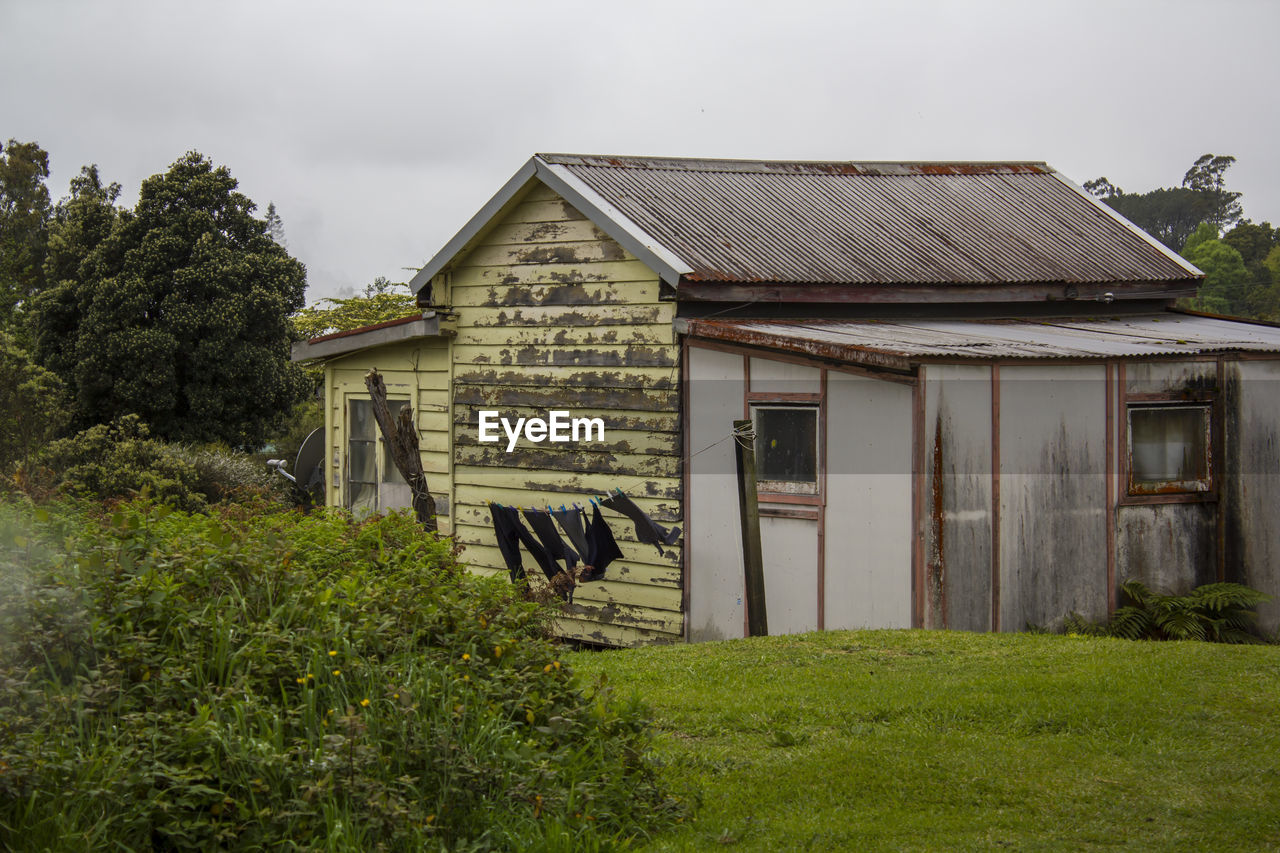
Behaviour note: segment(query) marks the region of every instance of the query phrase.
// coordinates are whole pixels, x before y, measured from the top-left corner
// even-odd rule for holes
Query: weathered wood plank
[[[627,344],[583,345],[539,345],[529,344],[522,346],[475,346],[459,345],[456,349],[455,360],[460,365],[574,366],[595,367],[675,367],[679,361],[676,347]]]
[[[511,492],[506,499],[488,490],[479,502],[472,498],[458,498],[454,516],[463,522],[476,527],[491,530],[492,521],[488,507],[488,501],[493,500],[501,504],[543,508],[550,507],[572,506],[575,502],[589,514],[591,513],[590,496],[578,496],[575,500],[572,496],[549,494],[541,496],[528,492]],[[679,523],[679,504],[661,499],[640,497],[633,499],[635,503],[654,520],[667,526]],[[602,515],[613,529],[615,521],[625,529],[634,527],[628,519],[606,508],[602,510]],[[523,503],[510,503],[508,501],[523,501]]]
[[[550,284],[566,284],[615,281],[620,282],[634,282],[655,280],[659,277],[640,260],[598,260],[578,263],[554,263],[513,265],[509,264],[481,265],[469,263],[459,266],[453,273],[452,284],[453,288]]]
[[[609,516],[606,520],[624,554],[624,561],[631,565],[647,564],[656,567],[678,568],[680,564],[679,556],[681,545],[664,546],[660,555],[654,545],[638,542],[635,537],[634,528],[627,519],[619,517],[605,510],[602,514]],[[491,552],[478,553],[472,557],[482,564],[494,566],[504,565],[497,546],[491,521],[481,524],[470,524],[459,520],[455,511],[455,524],[457,528],[457,541],[469,548],[494,548]]]
[[[484,495],[506,489],[521,492],[590,496],[606,493],[614,487],[620,488],[633,498],[650,497],[679,501],[682,493],[681,480],[674,478],[637,478],[633,476],[613,476],[605,474],[590,474],[583,471],[558,471],[502,469],[464,465],[459,461],[453,470],[454,487],[460,495],[470,486],[480,490],[478,503],[500,500],[496,494],[491,498]],[[521,503],[515,500],[504,500],[503,503]]]
[[[446,434],[450,431],[451,419],[448,412],[444,409],[436,410],[424,410],[420,403],[416,412],[417,427],[422,434],[437,432]]]
[[[675,410],[678,396],[675,391],[634,388],[605,388],[577,387],[570,390],[563,386],[549,387],[525,387],[460,384],[455,387],[454,404],[486,408],[525,407],[547,410],[564,408],[569,405],[581,412],[588,412],[593,408],[602,412],[614,408],[637,411],[669,412]]]
[[[579,472],[586,474],[643,477],[674,478],[680,474],[679,460],[671,456],[615,453],[598,453],[583,448],[569,449],[568,445],[531,445],[522,441],[516,452],[507,453],[504,448],[489,444],[478,446],[466,445],[455,441],[454,464],[491,468],[501,468],[524,471],[531,470]]]
[[[494,227],[489,233],[485,241],[489,245],[512,245],[517,244],[573,242],[609,239],[608,235],[588,220],[566,220],[555,222],[520,222],[508,221]],[[536,201],[527,197],[525,201]]]
[[[530,222],[551,222],[581,220],[586,220],[585,216],[565,200],[556,197],[555,199],[526,201],[517,205],[505,219],[507,223]]]
[[[675,346],[674,330],[670,324],[636,325],[602,325],[593,326],[559,326],[487,327],[466,326],[459,328],[455,346],[494,346],[502,348],[530,346],[548,346],[553,347],[615,345],[652,345]]]
[[[678,433],[680,429],[679,415],[674,412],[643,412],[608,409],[591,416],[601,418],[604,422],[607,435],[620,431]],[[486,411],[497,411],[499,418],[506,417],[513,423],[520,417],[547,417],[547,410],[528,407],[503,407]],[[457,405],[453,411],[453,424],[458,425],[470,425],[473,429],[478,427],[480,407]]]
[[[578,504],[590,510],[590,498],[602,495],[602,491],[591,491],[580,493],[572,493],[480,486],[464,482],[458,484],[456,495],[457,511],[456,516],[467,519],[470,524],[482,527],[492,525],[487,506],[491,500],[508,505],[546,507]],[[661,524],[680,523],[680,500],[663,497],[653,497],[628,493],[639,507]],[[606,509],[601,512],[611,519],[620,517]]]
[[[659,285],[656,280],[627,282],[587,282],[526,284],[520,282],[512,284],[491,283],[477,286],[454,286],[451,296],[452,307],[503,307],[545,305],[653,304],[659,304]]]
[[[542,265],[553,264],[575,265],[636,260],[623,247],[611,239],[586,241],[503,245],[486,244],[478,247],[469,254],[464,263],[465,267]]]
[[[658,305],[636,306],[527,306],[508,309],[470,309],[465,312],[467,324],[482,328],[500,328],[529,326],[550,327],[629,325],[659,325],[670,326],[674,318],[674,307],[670,302]],[[459,312],[461,328],[463,312]]]
[[[589,605],[581,604],[576,601],[565,606],[566,616],[593,622],[603,625],[616,625],[639,628],[671,634],[678,634],[682,631],[683,619],[679,612],[628,607],[623,605]]]
[[[563,365],[506,366],[500,365],[490,366],[457,364],[453,380],[455,388],[461,385],[479,385],[487,387],[552,387],[562,389],[566,405],[572,402],[569,398],[577,388],[600,388],[666,390],[675,388],[677,376],[671,366],[597,369]]]
[[[626,626],[607,624],[561,617],[555,621],[557,637],[611,646],[626,647],[636,647],[650,645],[665,645],[681,641],[681,631],[669,632],[652,631]]]
[[[517,449],[544,447],[552,449],[569,449],[597,453],[678,456],[679,436],[676,432],[661,431],[609,430],[606,425],[603,441],[582,441],[551,444],[546,442],[531,444],[523,437],[518,440]],[[505,451],[509,440],[504,430],[499,426],[497,433],[500,439],[497,443],[479,441],[478,425],[472,423],[470,429],[460,427],[455,437],[455,447],[498,447]],[[546,412],[534,416],[545,418]]]

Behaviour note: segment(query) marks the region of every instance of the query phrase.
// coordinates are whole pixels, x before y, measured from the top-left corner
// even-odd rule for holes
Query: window
[[[752,406],[752,418],[756,436],[755,445],[758,489],[763,492],[808,495],[818,495],[818,408],[812,405],[791,405],[771,404]]]
[[[410,506],[411,494],[383,441],[373,414],[371,401],[364,399],[351,399],[348,405],[348,489],[346,505],[356,515],[366,515],[386,509]],[[393,418],[397,417],[401,409],[408,405],[408,401],[389,400],[388,405]]]
[[[1162,405],[1131,405],[1128,409],[1129,451],[1129,494],[1134,495],[1156,495],[1207,492],[1211,489],[1210,449],[1211,445],[1211,406],[1207,404],[1166,404]]]

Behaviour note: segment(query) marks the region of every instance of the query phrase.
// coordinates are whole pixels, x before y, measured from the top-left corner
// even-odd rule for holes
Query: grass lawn
[[[588,679],[603,675],[622,696],[635,691],[654,711],[656,747],[670,786],[702,801],[691,822],[650,842],[646,850],[750,849],[755,850],[1280,850],[1280,648],[1143,642],[1041,635],[904,631],[836,632],[618,651],[573,653],[571,663]]]

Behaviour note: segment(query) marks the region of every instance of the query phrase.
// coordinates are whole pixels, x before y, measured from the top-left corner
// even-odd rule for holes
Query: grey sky
[[[95,161],[132,205],[140,182],[194,148],[228,167],[261,209],[276,202],[292,252],[308,265],[311,300],[362,286],[380,274],[401,281],[434,254],[533,152],[846,160],[1044,159],[1078,182],[1104,175],[1130,192],[1177,184],[1195,157],[1207,152],[1237,156],[1227,184],[1244,193],[1245,216],[1280,223],[1280,63],[1275,54],[1280,2],[1043,1],[1031,2],[562,2],[111,2],[107,0],[0,0],[0,137],[39,142],[50,154],[55,198],[82,165]]]

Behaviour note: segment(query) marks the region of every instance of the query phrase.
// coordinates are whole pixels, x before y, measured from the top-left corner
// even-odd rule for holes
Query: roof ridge
[[[652,156],[539,153],[534,157],[549,164],[583,168],[624,168],[657,171],[728,173],[735,174],[772,174],[823,173],[837,175],[883,176],[1021,174],[1055,174],[1056,170],[1043,161],[911,160],[894,161],[750,159],[716,158],[691,158]]]

